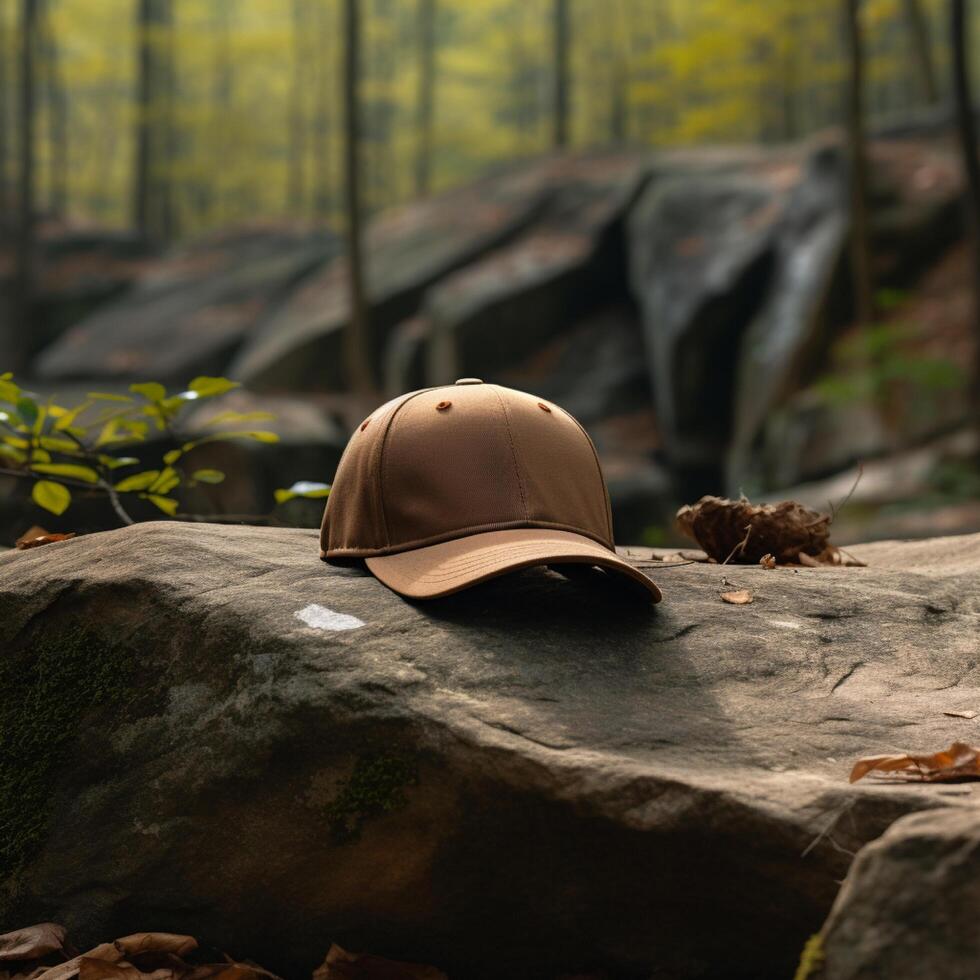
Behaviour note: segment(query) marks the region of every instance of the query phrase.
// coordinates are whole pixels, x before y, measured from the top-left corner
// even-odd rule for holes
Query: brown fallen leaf
[[[72,980],[79,975],[80,961],[85,958],[95,958],[114,962],[122,959],[122,953],[111,943],[103,943],[83,954],[48,969],[38,976],[35,980]]]
[[[977,712],[972,710],[965,710],[963,711],[945,711],[942,713],[946,716],[951,717],[961,718],[969,720],[973,719],[977,717]]]
[[[712,496],[704,496],[697,503],[681,507],[675,519],[681,531],[694,539],[709,556],[719,562],[742,564],[757,564],[764,555],[771,554],[778,564],[789,564],[795,562],[799,554],[819,555],[828,547],[831,516],[811,510],[794,501],[785,501],[775,504],[754,505],[744,497],[736,501]]]
[[[857,761],[848,779],[852,784],[872,772],[893,774],[896,778],[913,781],[936,782],[980,778],[980,749],[961,742],[954,742],[945,750],[932,754],[901,754],[866,757]]]
[[[323,964],[314,971],[313,980],[448,980],[446,974],[432,966],[394,961],[366,954],[351,954],[334,943],[330,949]]]
[[[19,538],[15,544],[16,550],[24,550],[37,547],[56,542],[70,539],[76,536],[75,532],[59,533],[51,533],[47,532],[29,537],[34,529]]]
[[[772,554],[768,553],[760,557],[759,563],[763,568],[768,570],[775,569],[777,565],[776,561]]]
[[[20,961],[40,959],[52,953],[63,951],[66,934],[64,927],[55,923],[45,922],[22,929],[0,935],[0,961]]]
[[[144,932],[130,935],[116,940],[114,944],[127,958],[150,952],[169,953],[182,957],[198,947],[197,940],[191,936],[158,932]]]
[[[738,605],[751,604],[754,600],[753,594],[749,590],[743,589],[726,592],[720,594],[721,599],[726,603]]]

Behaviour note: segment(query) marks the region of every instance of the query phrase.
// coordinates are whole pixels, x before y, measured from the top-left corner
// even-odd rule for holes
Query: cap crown
[[[575,419],[559,407],[522,392],[488,383],[460,383],[409,393],[380,406],[353,434],[338,467],[323,519],[320,547],[326,557],[366,557],[393,553],[482,532],[524,527],[550,528],[578,532],[613,548],[613,537],[608,495],[592,441]]]

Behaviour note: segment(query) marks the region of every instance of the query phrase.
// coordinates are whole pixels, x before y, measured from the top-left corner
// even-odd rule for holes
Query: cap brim
[[[662,595],[657,585],[639,570],[605,546],[585,536],[566,531],[528,528],[521,528],[480,533],[396,554],[367,558],[366,563],[370,571],[389,588],[406,597],[421,599],[442,597],[508,572],[531,566],[571,564],[595,566],[627,577],[645,588],[652,602],[660,602]]]

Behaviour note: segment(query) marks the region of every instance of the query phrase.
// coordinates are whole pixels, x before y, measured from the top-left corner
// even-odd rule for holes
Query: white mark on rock
[[[784,628],[797,630],[801,628],[802,624],[794,621],[774,620],[770,620],[770,625]]]
[[[354,616],[340,613],[318,604],[310,604],[293,614],[306,625],[316,629],[335,631],[342,631],[356,629],[366,625],[365,622]]]

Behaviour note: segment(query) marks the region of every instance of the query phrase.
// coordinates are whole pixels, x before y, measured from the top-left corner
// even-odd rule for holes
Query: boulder
[[[934,786],[847,784],[854,757],[910,746],[943,745],[970,725],[942,714],[979,703],[980,536],[853,548],[868,568],[732,569],[726,577],[756,594],[751,606],[724,604],[720,569],[707,564],[651,569],[667,595],[658,608],[604,584],[531,569],[426,605],[404,602],[360,568],[321,564],[313,531],[163,522],[146,524],[0,556],[0,813],[3,928],[49,919],[65,923],[78,947],[147,928],[190,933],[288,976],[308,975],[330,942],[399,959],[433,963],[462,980],[521,980],[604,970],[617,977],[782,979],[791,974],[804,941],[825,920],[852,853],[905,813],[969,803]]]
[[[552,171],[560,160],[510,170],[425,201],[416,202],[383,214],[369,224],[365,237],[366,285],[371,306],[371,355],[380,365],[386,341],[396,325],[417,312],[427,287],[506,241],[533,221],[554,194]],[[307,276],[236,357],[229,368],[230,374],[256,388],[287,388],[307,390],[341,390],[345,388],[341,340],[349,315],[346,258],[338,258]]]
[[[156,380],[181,384],[200,374],[223,374],[231,356],[255,327],[285,296],[300,277],[338,252],[337,237],[325,230],[313,233],[261,227],[226,231],[177,249],[150,267],[131,290],[83,319],[39,355],[33,372],[46,381],[83,378]]]
[[[917,980],[936,977],[945,980],[974,980],[980,960],[980,934],[976,927],[976,914],[980,904],[980,807],[970,787],[951,787],[945,793],[960,793],[972,798],[970,807],[905,816],[893,824],[880,838],[864,847],[857,855],[821,935],[824,961],[821,969],[813,969],[806,980]]]
[[[621,303],[626,295],[624,238],[621,219],[642,185],[647,167],[641,155],[605,155],[566,158],[561,167],[551,166],[555,194],[533,225],[516,239],[439,282],[426,295],[422,310],[428,322],[427,379],[429,384],[447,384],[462,376],[488,377],[517,364],[568,331],[570,324],[613,303]]]

